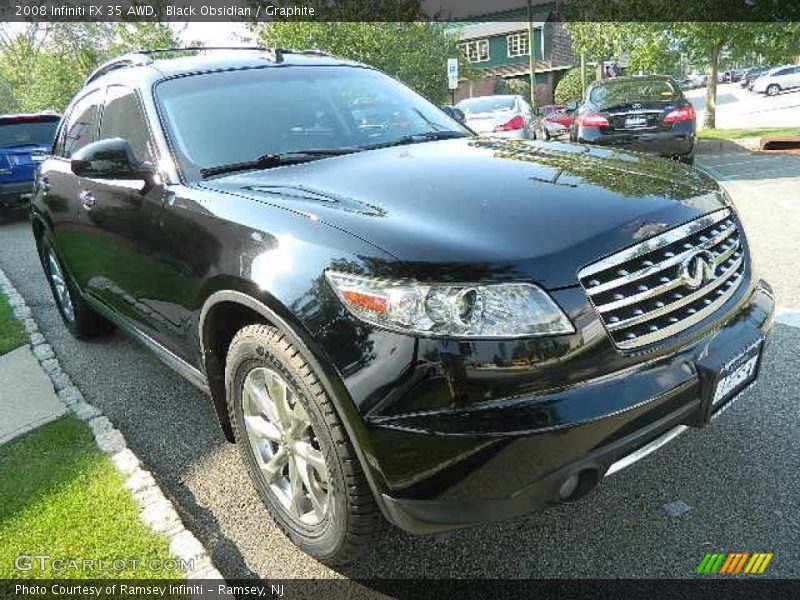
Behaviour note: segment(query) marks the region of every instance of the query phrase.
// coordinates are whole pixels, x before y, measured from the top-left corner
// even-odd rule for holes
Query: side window
[[[121,138],[128,141],[133,149],[134,153],[139,160],[153,162],[153,152],[147,123],[138,100],[134,92],[122,85],[109,86],[102,120],[99,139]]]
[[[59,140],[55,149],[57,155],[69,158],[73,153],[97,139],[97,130],[98,130],[101,95],[98,90],[82,98],[73,106],[64,129],[63,140]]]

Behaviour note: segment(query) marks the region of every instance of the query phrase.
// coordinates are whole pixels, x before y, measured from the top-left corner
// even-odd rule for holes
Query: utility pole
[[[581,53],[580,60],[580,67],[581,89],[581,101],[585,95],[586,87],[586,82],[585,59],[585,53]]]
[[[535,112],[536,104],[535,92],[536,88],[535,67],[533,21],[532,0],[527,0],[528,34],[529,58],[530,82],[530,105]],[[541,34],[544,35],[544,30]]]

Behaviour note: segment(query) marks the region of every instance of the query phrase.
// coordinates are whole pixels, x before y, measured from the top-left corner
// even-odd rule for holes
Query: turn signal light
[[[519,130],[524,129],[525,125],[523,117],[518,115],[514,117],[507,122],[503,124],[499,125],[494,128],[494,132],[499,132]]]

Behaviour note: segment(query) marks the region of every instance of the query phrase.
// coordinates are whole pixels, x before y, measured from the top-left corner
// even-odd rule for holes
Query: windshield
[[[184,171],[192,179],[198,179],[202,169],[252,161],[264,156],[323,149],[358,148],[389,144],[414,135],[441,132],[469,135],[467,130],[437,107],[390,77],[371,69],[337,66],[293,66],[285,68],[265,68],[203,74],[166,80],[157,86],[156,94],[166,128]]]
[[[34,145],[39,146],[48,146],[52,145],[58,120],[56,119],[51,121],[19,122],[0,124],[0,148],[4,148],[30,146]]]
[[[467,114],[471,114],[513,110],[515,102],[515,96],[491,96],[489,97],[482,97],[469,99],[459,102],[456,106]]]
[[[592,89],[589,100],[594,104],[603,107],[632,102],[655,101],[673,101],[681,99],[681,92],[668,80],[641,80],[639,81],[611,81],[597,86]]]

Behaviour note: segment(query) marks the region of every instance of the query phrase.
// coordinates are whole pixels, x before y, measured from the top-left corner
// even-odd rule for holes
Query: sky
[[[173,23],[172,26],[180,33],[182,42],[186,43],[196,40],[201,41],[207,46],[236,46],[253,45],[252,38],[249,42],[250,35],[244,24],[231,22],[191,22],[187,23]],[[246,38],[243,42],[242,37]]]

